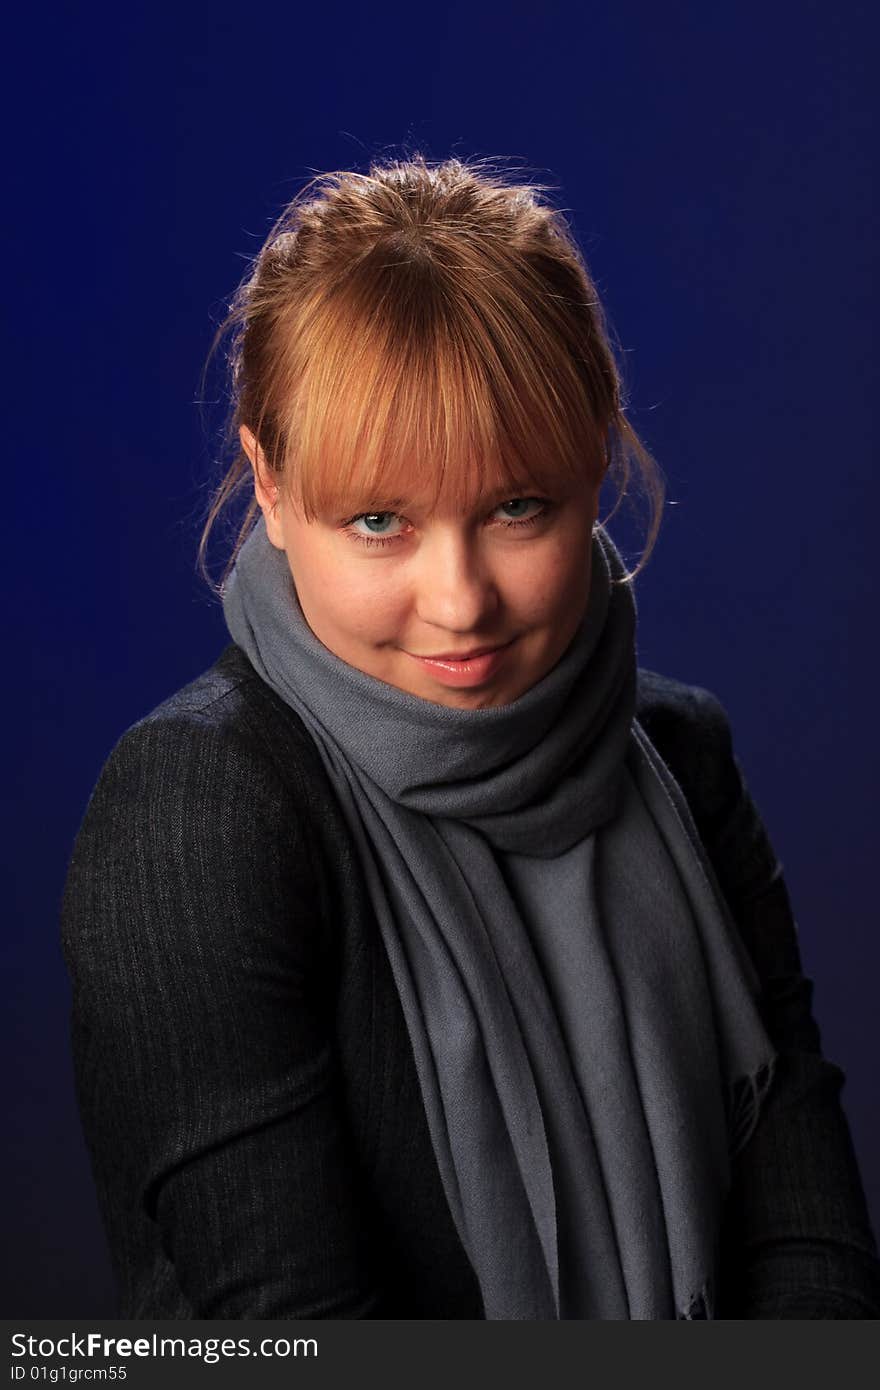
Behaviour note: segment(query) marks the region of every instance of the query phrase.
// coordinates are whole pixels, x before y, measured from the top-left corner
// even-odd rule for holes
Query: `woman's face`
[[[369,675],[420,698],[451,707],[474,709],[511,703],[548,673],[566,650],[583,616],[589,591],[592,529],[598,510],[598,485],[570,483],[550,496],[486,494],[469,515],[427,510],[420,499],[406,506],[406,513],[377,509],[390,504],[371,500],[372,511],[344,517],[327,516],[308,522],[255,456],[254,436],[244,427],[240,439],[254,467],[256,493],[272,544],[285,551],[303,614],[314,635],[339,658]],[[465,663],[456,659],[486,648],[494,651]]]

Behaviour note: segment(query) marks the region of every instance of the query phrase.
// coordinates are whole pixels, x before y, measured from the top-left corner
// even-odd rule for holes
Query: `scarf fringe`
[[[741,1152],[753,1134],[765,1100],[774,1080],[777,1060],[775,1054],[752,1075],[737,1078],[729,1089],[729,1130],[730,1134],[729,1153],[732,1160]],[[677,1320],[710,1320],[715,1318],[715,1299],[714,1282],[710,1276],[699,1289],[678,1312]]]
[[[753,1133],[763,1105],[774,1080],[776,1065],[775,1054],[758,1069],[755,1074],[738,1078],[730,1087],[729,1100],[729,1150],[731,1159],[735,1158],[747,1144]]]
[[[713,1320],[715,1315],[715,1297],[713,1280],[709,1277],[705,1282],[703,1286],[679,1312],[677,1320]]]

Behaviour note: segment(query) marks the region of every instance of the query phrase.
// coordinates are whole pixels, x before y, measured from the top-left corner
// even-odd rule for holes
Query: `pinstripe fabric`
[[[241,650],[230,644],[212,668],[124,733],[101,771],[73,849],[62,907],[62,943],[73,986],[72,1043],[78,1098],[119,1292],[116,1316],[139,1318],[482,1317],[480,1294],[443,1197],[401,1008],[344,821],[310,737],[297,717],[255,674]],[[822,1056],[784,879],[734,755],[724,709],[710,693],[641,670],[637,716],[680,785],[764,985],[763,1017],[782,1058],[766,1112],[736,1167],[725,1232],[721,1317],[880,1317],[880,1278],[858,1170],[839,1094],[843,1074]]]

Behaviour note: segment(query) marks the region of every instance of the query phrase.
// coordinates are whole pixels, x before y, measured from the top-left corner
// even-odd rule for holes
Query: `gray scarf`
[[[318,641],[304,620],[285,554],[270,545],[262,516],[242,548],[223,595],[229,632],[260,675],[304,721],[318,748],[355,841],[409,1031],[432,1142],[450,1210],[480,1285],[486,1319],[654,1319],[712,1317],[722,1206],[730,1181],[730,1160],[750,1134],[773,1073],[773,1052],[755,1009],[756,981],[681,792],[636,719],[635,604],[619,554],[602,526],[594,528],[591,590],[583,622],[563,657],[543,679],[509,705],[472,710],[449,707],[408,694],[349,665]]]

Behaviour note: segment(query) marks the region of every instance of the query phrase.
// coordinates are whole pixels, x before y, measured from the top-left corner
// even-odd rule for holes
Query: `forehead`
[[[392,510],[405,510],[451,516],[493,507],[504,501],[548,490],[545,484],[523,477],[513,477],[508,480],[485,485],[475,484],[463,494],[456,489],[418,486],[403,491],[393,488],[388,491],[356,488],[349,494],[354,504],[368,500],[370,505]]]
[[[541,494],[558,495],[571,483],[565,470],[537,460],[532,464],[519,459],[511,465],[497,459],[482,465],[474,457],[458,456],[433,465],[430,461],[403,460],[390,454],[370,466],[354,464],[345,476],[331,468],[311,480],[316,486],[304,488],[304,496],[310,497],[315,515],[323,515],[385,510],[416,514],[455,517],[482,512],[513,498]]]

